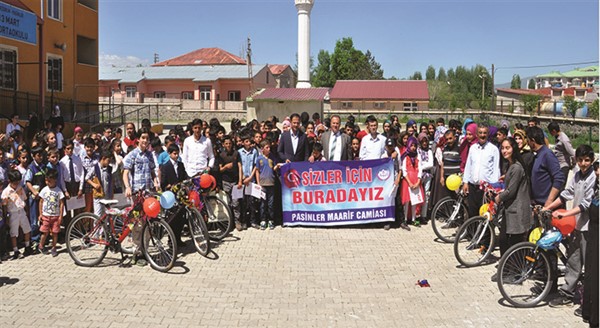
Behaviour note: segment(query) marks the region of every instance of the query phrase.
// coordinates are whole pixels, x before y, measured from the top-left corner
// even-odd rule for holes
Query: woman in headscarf
[[[401,199],[404,207],[405,217],[405,222],[411,222],[416,226],[420,226],[420,221],[415,218],[420,214],[421,205],[424,200],[424,195],[421,180],[422,172],[417,150],[419,141],[414,137],[409,137],[407,143],[406,151],[402,154],[401,162],[402,174],[403,178],[402,183]],[[411,197],[411,194],[417,194],[415,195]],[[410,214],[411,220],[408,220]]]
[[[463,123],[462,127],[461,134],[462,135],[458,136],[459,143],[462,143],[463,140],[466,136],[467,131],[466,128],[469,125],[474,122],[471,118],[467,118]]]
[[[516,129],[513,135],[516,142],[519,148],[520,154],[523,161],[524,166],[527,176],[531,176],[531,171],[534,159],[534,155],[531,151],[530,147],[528,144],[526,132],[523,130]]]
[[[416,127],[416,122],[413,120],[409,120],[407,123],[406,128],[406,132],[408,132],[409,136],[414,136],[415,138],[417,133],[416,131],[417,125]]]
[[[427,212],[431,187],[431,183],[434,173],[434,158],[433,153],[429,146],[429,139],[427,133],[419,133],[418,141],[420,146],[417,151],[420,164],[422,172],[421,178],[423,190],[425,196],[423,205],[421,208],[421,213],[420,217],[422,222],[426,220],[428,211]]]
[[[460,149],[459,147],[460,152],[461,162],[460,168],[461,172],[464,172],[469,151],[470,147],[477,142],[478,138],[477,137],[477,124],[473,122],[469,124],[465,126],[464,125],[465,135],[460,145]]]
[[[508,133],[507,132],[507,137],[511,137],[510,126],[510,122],[509,124],[508,120],[502,120],[500,123],[500,127],[503,127],[507,129]]]

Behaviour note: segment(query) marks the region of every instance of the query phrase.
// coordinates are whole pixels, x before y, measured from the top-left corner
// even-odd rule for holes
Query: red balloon
[[[570,216],[562,216],[562,218],[557,218],[553,217],[552,220],[551,224],[558,229],[559,229],[564,236],[568,235],[575,229],[576,225],[576,217],[572,215]],[[563,213],[567,211],[564,209],[560,209],[556,212]]]
[[[159,200],[153,197],[149,197],[144,200],[143,207],[144,212],[148,217],[155,218],[159,215],[161,208]]]
[[[194,206],[199,210],[203,209],[202,208],[202,204],[200,198],[200,196],[198,192],[194,190],[193,190],[189,192],[188,196],[190,203]]]
[[[207,190],[211,190],[215,188],[216,186],[216,180],[212,175],[205,173],[200,176],[200,187],[203,189]]]

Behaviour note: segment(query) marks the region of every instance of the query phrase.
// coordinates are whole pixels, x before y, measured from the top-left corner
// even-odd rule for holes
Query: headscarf
[[[383,124],[385,125],[387,123],[388,125],[389,123],[391,127],[391,121],[387,119],[386,119]]]
[[[424,138],[425,139],[428,141],[429,141],[428,134],[423,132],[418,135],[418,139],[419,143],[418,152],[420,155],[420,157],[421,161],[425,161],[425,162],[429,160],[429,142],[427,142],[427,149],[423,149],[421,146],[421,142]]]
[[[460,169],[461,167],[461,172],[464,172],[464,170],[466,163],[470,146],[478,142],[478,138],[476,136],[477,134],[477,124],[473,122],[472,122],[465,127],[464,126],[465,132],[465,137],[462,142],[459,149],[460,151],[461,162]],[[466,131],[468,131],[475,136],[475,138],[470,142],[467,140],[466,135]]]
[[[402,161],[408,156],[410,159],[413,165],[414,165],[417,154],[416,148],[420,147],[419,146],[419,143],[417,139],[417,138],[411,136],[411,137],[408,138],[407,143],[406,149],[402,155]],[[413,143],[416,147],[414,152],[410,151],[410,149]]]
[[[509,125],[510,126],[508,121],[506,120],[502,120],[500,123],[500,127],[504,127],[508,129],[509,129]]]
[[[416,123],[416,121],[414,120],[409,120],[407,123],[406,127],[408,128],[410,126],[414,126]]]
[[[467,131],[466,127],[470,125],[469,124],[474,122],[473,119],[469,118],[466,118],[464,122],[462,128],[462,135],[464,136],[466,135],[466,131]]]
[[[499,129],[495,126],[489,126],[488,131],[488,140],[491,140],[491,138],[496,136]]]
[[[291,124],[289,120],[284,120],[282,123],[283,127],[291,127]]]
[[[527,141],[527,136],[525,131],[520,129],[516,129],[514,133],[513,137],[515,137],[518,135],[522,138],[523,142],[523,146],[520,150],[521,154],[522,153],[526,151],[530,151],[530,148]]]
[[[437,144],[439,142],[440,138],[442,138],[445,134],[447,132],[448,128],[444,126],[438,126],[434,134],[434,140]]]

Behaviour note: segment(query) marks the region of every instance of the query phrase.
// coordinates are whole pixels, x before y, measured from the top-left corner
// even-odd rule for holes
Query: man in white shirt
[[[377,132],[378,126],[378,122],[376,118],[372,115],[367,118],[367,131],[370,133],[362,138],[361,143],[359,156],[360,160],[379,159],[385,153],[385,149],[386,137],[385,137]]]
[[[199,119],[193,119],[192,126],[193,134],[185,139],[182,151],[181,158],[187,173],[189,177],[193,177],[205,170],[209,170],[213,166],[215,161],[212,144],[210,139],[205,137],[202,133],[202,121]]]

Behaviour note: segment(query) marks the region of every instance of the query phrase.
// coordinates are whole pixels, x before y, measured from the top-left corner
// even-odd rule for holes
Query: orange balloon
[[[149,197],[144,200],[143,207],[144,212],[148,217],[155,218],[159,215],[161,208],[159,200],[153,197]]]
[[[205,173],[200,176],[200,187],[203,189],[207,190],[211,190],[215,188],[216,186],[216,180],[212,175]]]
[[[575,229],[576,223],[576,217],[572,215],[570,216],[562,216],[562,218],[557,218],[553,217],[552,220],[551,224],[555,227],[560,230],[563,235],[565,236],[569,234]],[[563,213],[567,211],[564,209],[560,209],[556,212]]]

